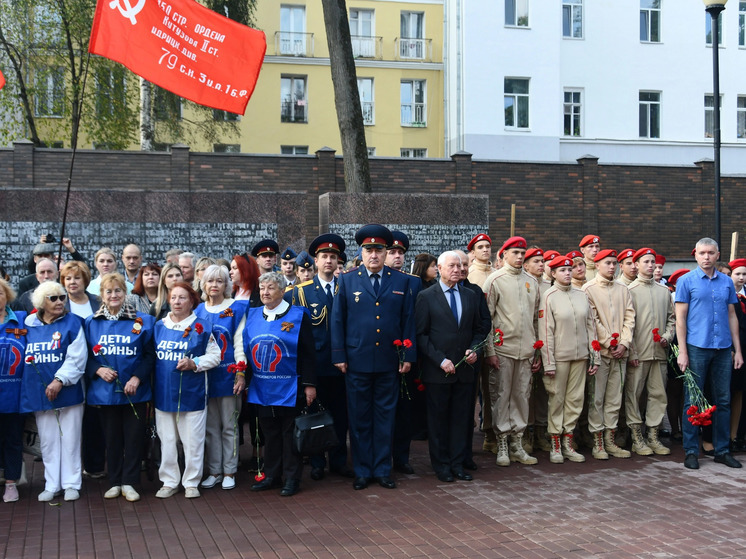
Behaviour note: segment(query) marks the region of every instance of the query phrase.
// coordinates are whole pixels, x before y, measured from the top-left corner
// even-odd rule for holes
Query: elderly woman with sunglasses
[[[81,432],[84,396],[81,379],[85,371],[87,360],[87,347],[81,318],[65,310],[67,295],[61,284],[54,282],[44,282],[33,292],[32,300],[37,312],[28,316],[25,321],[26,335],[25,371],[21,388],[21,413],[34,412],[39,432],[45,479],[45,489],[38,497],[38,501],[50,501],[63,489],[65,501],[78,500],[82,479],[81,448]]]

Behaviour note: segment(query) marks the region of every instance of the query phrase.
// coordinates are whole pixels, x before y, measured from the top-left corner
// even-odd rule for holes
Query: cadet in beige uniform
[[[586,266],[586,280],[589,281],[595,277],[596,273],[595,261],[594,260],[600,249],[600,238],[596,235],[586,235],[580,242],[579,246],[580,250],[583,255]]]
[[[635,310],[635,328],[633,341],[636,351],[637,360],[628,367],[625,388],[625,407],[627,424],[630,428],[633,441],[632,450],[641,455],[659,454],[664,455],[670,454],[670,450],[658,441],[658,430],[666,411],[667,401],[663,379],[666,372],[667,347],[673,339],[675,332],[674,309],[668,289],[655,281],[653,277],[655,269],[656,257],[655,251],[649,248],[640,248],[633,256],[638,268],[638,276],[629,288]],[[642,416],[640,410],[640,398],[644,388],[647,388],[648,395],[645,415],[645,421],[647,428],[647,442],[642,435]]]
[[[589,403],[589,429],[594,439],[593,457],[599,459],[608,459],[608,454],[621,458],[628,458],[632,454],[618,446],[614,440],[622,398],[622,384],[626,367],[627,351],[631,344],[635,325],[635,312],[628,289],[613,280],[617,262],[617,252],[608,248],[597,253],[595,260],[597,275],[582,287],[588,297],[596,325],[598,340],[601,346],[601,357],[598,371],[595,376],[593,400]]]
[[[539,370],[535,379],[530,393],[529,404],[528,436],[524,436],[523,441],[524,450],[529,453],[533,452],[535,445],[540,450],[550,452],[550,446],[547,434],[547,408],[548,396],[541,380],[542,371]],[[546,268],[544,251],[536,246],[527,250],[524,259],[523,267],[526,272],[535,278],[538,283],[540,299],[552,285],[550,279],[545,279],[544,274]]]
[[[482,288],[486,279],[494,270],[491,264],[491,239],[486,233],[480,233],[472,238],[466,246],[473,261],[469,267],[469,273],[467,277],[469,282]],[[493,428],[492,407],[489,391],[489,366],[481,360],[477,383],[477,389],[482,395],[482,424],[481,429],[485,435],[483,450],[488,452],[497,453],[496,435]]]
[[[573,260],[571,286],[576,289],[581,289],[586,282],[586,272],[587,266],[583,254],[577,249],[566,254],[565,256]]]
[[[492,327],[503,331],[503,342],[501,346],[488,345],[486,349],[486,360],[490,366],[489,388],[493,406],[493,421],[495,430],[498,435],[497,465],[508,466],[512,460],[527,464],[534,464],[538,462],[522,448],[522,440],[528,419],[528,400],[531,386],[532,372],[537,372],[541,364],[541,358],[534,359],[535,334],[539,303],[539,290],[537,281],[522,269],[527,242],[521,237],[510,237],[500,249],[506,265],[489,276],[483,286],[492,320]],[[508,449],[508,435],[512,438]]]
[[[635,253],[635,249],[627,248],[618,253],[617,260],[618,260],[621,273],[617,279],[618,282],[628,288],[632,282],[637,278],[637,265],[633,257]]]
[[[542,350],[542,359],[544,371],[543,382],[549,395],[548,408],[548,428],[551,439],[550,462],[562,463],[565,457],[574,462],[584,462],[585,458],[574,450],[572,444],[573,432],[582,409],[586,374],[595,375],[601,355],[592,349],[592,342],[596,339],[595,326],[590,306],[585,294],[571,286],[572,267],[573,261],[566,256],[559,256],[547,264],[556,283],[542,296],[538,318],[539,336],[544,343]],[[588,356],[593,352],[593,365],[588,366]]]

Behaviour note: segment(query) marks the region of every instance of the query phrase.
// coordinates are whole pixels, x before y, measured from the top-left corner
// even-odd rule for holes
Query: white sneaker
[[[211,474],[200,484],[201,487],[206,488],[212,488],[223,479],[223,476],[219,474],[215,475]]]
[[[222,482],[222,489],[225,490],[229,490],[235,488],[236,484],[234,476],[224,476]]]
[[[185,497],[189,499],[195,498],[199,498],[201,496],[199,491],[197,487],[188,487],[186,488],[185,489]]]
[[[140,495],[132,486],[128,485],[123,485],[121,489],[122,494],[128,502],[135,502],[140,500]]]
[[[50,491],[44,490],[46,491],[44,491],[38,495],[38,501],[43,502],[48,502],[53,500],[57,494],[57,493]]]
[[[64,496],[64,500],[67,501],[73,501],[78,500],[80,496],[78,490],[71,488],[67,488],[69,489],[65,489]]]
[[[157,492],[155,496],[162,499],[169,498],[176,494],[178,492],[178,488],[169,487],[164,485],[164,486],[160,488]]]
[[[104,493],[104,498],[107,499],[112,499],[116,498],[120,496],[122,492],[122,490],[121,486],[112,486],[111,488]]]

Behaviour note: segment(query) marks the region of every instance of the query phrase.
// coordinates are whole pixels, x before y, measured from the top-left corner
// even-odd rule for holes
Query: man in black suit
[[[490,322],[482,318],[479,311],[479,298],[473,291],[459,285],[461,278],[461,260],[457,253],[449,251],[440,255],[437,262],[441,280],[435,285],[422,291],[417,297],[415,314],[417,330],[417,344],[421,360],[422,380],[426,387],[429,445],[431,463],[439,480],[451,483],[455,478],[468,481],[474,478],[463,469],[466,432],[464,426],[471,411],[470,405],[476,377],[473,366],[479,354],[471,349],[484,340],[490,330]]]

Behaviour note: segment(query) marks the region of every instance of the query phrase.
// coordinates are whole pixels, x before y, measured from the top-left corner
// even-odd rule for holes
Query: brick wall
[[[604,245],[619,249],[649,245],[673,259],[687,259],[697,238],[714,235],[713,164],[709,160],[686,166],[607,165],[591,156],[569,163],[522,163],[471,159],[468,153],[459,152],[448,159],[425,159],[371,158],[370,165],[373,188],[375,193],[460,194],[489,195],[489,232],[497,244],[510,234],[511,204],[516,204],[516,233],[525,236],[530,243],[563,251],[575,248],[579,239],[588,232],[600,235]],[[191,208],[184,214],[197,221],[220,221],[221,215],[252,222],[251,203],[242,201],[244,196],[255,197],[265,192],[293,194],[287,200],[297,200],[297,194],[306,195],[302,216],[297,211],[287,211],[288,219],[303,222],[308,240],[319,233],[318,196],[327,192],[344,192],[343,160],[327,147],[307,156],[192,153],[187,146],[175,146],[171,153],[78,151],[72,188],[79,190],[162,191],[220,191],[249,213],[236,216],[234,212],[210,206]],[[19,210],[18,201],[26,198],[19,189],[39,200],[49,199],[38,191],[57,191],[66,187],[70,150],[36,149],[25,140],[8,149],[0,149],[0,195],[3,200],[0,217],[12,221]],[[722,253],[729,255],[731,232],[742,230],[740,210],[746,202],[746,176],[728,176],[722,178]],[[60,220],[58,204],[38,204],[33,213],[41,220]],[[71,214],[70,220],[92,219]]]

